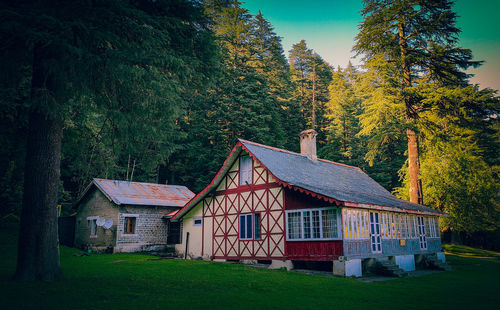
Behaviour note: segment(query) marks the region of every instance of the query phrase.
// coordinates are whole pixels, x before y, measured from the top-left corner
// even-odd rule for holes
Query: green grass
[[[156,260],[151,256],[135,254],[93,255],[80,257],[74,256],[79,250],[61,247],[61,265],[67,278],[53,283],[16,283],[9,280],[15,268],[15,249],[16,235],[11,227],[0,228],[0,288],[0,308],[5,309],[205,309],[360,309],[477,309],[495,308],[500,304],[499,291],[500,262],[499,253],[454,246],[445,247],[453,254],[447,257],[454,270],[450,272],[437,273],[415,278],[404,278],[381,282],[366,283],[353,279],[313,276],[291,272],[257,269],[241,265],[199,261],[167,260]]]

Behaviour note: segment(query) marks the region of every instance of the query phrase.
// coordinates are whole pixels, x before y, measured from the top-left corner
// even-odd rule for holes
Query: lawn
[[[199,261],[169,260],[159,260],[151,256],[134,254],[96,255],[78,257],[73,255],[80,251],[65,247],[61,247],[61,262],[66,278],[53,283],[16,283],[9,280],[15,268],[15,256],[16,238],[15,227],[8,225],[0,228],[0,285],[2,289],[0,295],[1,309],[137,309],[141,310],[174,308],[179,309],[342,309],[479,309],[496,308],[500,303],[499,291],[500,263],[499,253],[447,245],[447,258],[454,270],[413,278],[396,279],[383,282],[366,283],[353,279],[315,276],[283,271],[258,269],[241,265]]]

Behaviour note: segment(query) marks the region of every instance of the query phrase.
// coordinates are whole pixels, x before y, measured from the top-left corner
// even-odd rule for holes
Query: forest
[[[450,216],[441,220],[440,227],[462,243],[498,249],[500,223],[499,98],[495,90],[471,84],[466,69],[482,65],[473,59],[473,51],[459,45],[459,33],[452,1],[385,1],[365,0],[354,48],[363,64],[334,68],[302,40],[284,52],[280,36],[262,13],[253,16],[238,0],[150,0],[124,1],[98,0],[48,1],[3,1],[0,5],[0,144],[0,217],[15,216],[33,222],[56,215],[35,207],[66,203],[62,214],[69,215],[76,212],[71,206],[93,178],[101,178],[184,185],[197,193],[209,183],[236,142],[240,138],[294,151],[299,151],[298,133],[312,127],[318,132],[318,157],[359,167],[387,189],[402,198],[446,212]],[[41,227],[40,223],[24,230],[26,237]]]

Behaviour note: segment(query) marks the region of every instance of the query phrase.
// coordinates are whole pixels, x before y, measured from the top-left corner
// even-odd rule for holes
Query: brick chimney
[[[300,140],[300,144],[301,154],[305,154],[310,159],[314,161],[318,160],[317,159],[316,148],[316,140],[317,132],[313,129],[308,129],[303,131],[299,134]]]

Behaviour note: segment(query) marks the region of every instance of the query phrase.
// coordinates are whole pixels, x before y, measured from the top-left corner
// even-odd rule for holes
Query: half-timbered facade
[[[414,255],[433,254],[441,250],[437,217],[444,214],[430,208],[398,199],[358,168],[316,158],[315,150],[315,131],[309,130],[301,133],[301,154],[242,140],[238,142],[211,183],[173,216],[173,221],[181,221],[183,234],[182,241],[175,249],[186,257],[219,260],[260,261],[272,262],[271,266],[292,268],[294,261],[332,261],[341,267],[343,275],[361,275],[361,261],[365,259],[384,259],[390,257],[407,270],[414,270]]]

